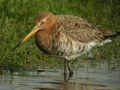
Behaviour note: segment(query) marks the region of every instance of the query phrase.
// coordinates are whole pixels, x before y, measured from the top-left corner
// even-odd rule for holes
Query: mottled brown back
[[[92,41],[97,40],[101,41],[104,40],[104,36],[114,35],[116,33],[114,33],[110,30],[99,29],[94,25],[90,23],[86,20],[82,18],[77,16],[67,15],[57,15],[57,28],[62,28],[60,29],[59,30],[66,33],[72,37],[73,38],[80,41],[80,42],[84,42],[87,43]]]

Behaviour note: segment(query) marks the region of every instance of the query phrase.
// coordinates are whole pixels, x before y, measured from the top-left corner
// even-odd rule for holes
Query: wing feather
[[[102,32],[92,24],[88,22],[88,21],[82,18],[77,16],[67,15],[57,15],[57,26],[58,24],[57,28],[59,28],[59,30],[67,34],[71,37],[82,42],[83,42],[87,43],[92,41],[95,40],[103,40],[104,37]]]

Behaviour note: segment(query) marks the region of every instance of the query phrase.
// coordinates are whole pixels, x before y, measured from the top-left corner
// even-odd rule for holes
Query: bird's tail
[[[102,29],[100,30],[103,34],[105,39],[109,38],[113,38],[119,36],[120,36],[120,32],[114,32],[111,30],[106,30]]]

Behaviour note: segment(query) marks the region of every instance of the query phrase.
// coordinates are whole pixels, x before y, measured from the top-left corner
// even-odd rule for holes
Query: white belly
[[[75,45],[77,46],[73,46],[74,50],[73,49],[74,53],[73,54],[69,56],[65,56],[65,58],[69,60],[74,59],[90,51],[93,47],[98,46],[104,45],[105,44],[110,42],[112,41],[108,39],[102,42],[95,41],[88,43],[85,44],[81,43]],[[79,46],[80,44],[81,46],[82,47],[86,47],[82,49],[84,50],[78,48]]]

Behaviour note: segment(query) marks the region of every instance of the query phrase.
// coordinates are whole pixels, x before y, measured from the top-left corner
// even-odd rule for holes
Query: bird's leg
[[[65,58],[64,63],[64,79],[66,82],[67,78],[67,60]]]
[[[71,68],[70,61],[66,60],[67,62],[67,66],[69,73],[69,77],[72,77],[73,75],[73,70]]]
[[[70,66],[70,61],[69,61],[65,59],[64,62],[64,81],[67,81],[73,76],[73,72]]]

